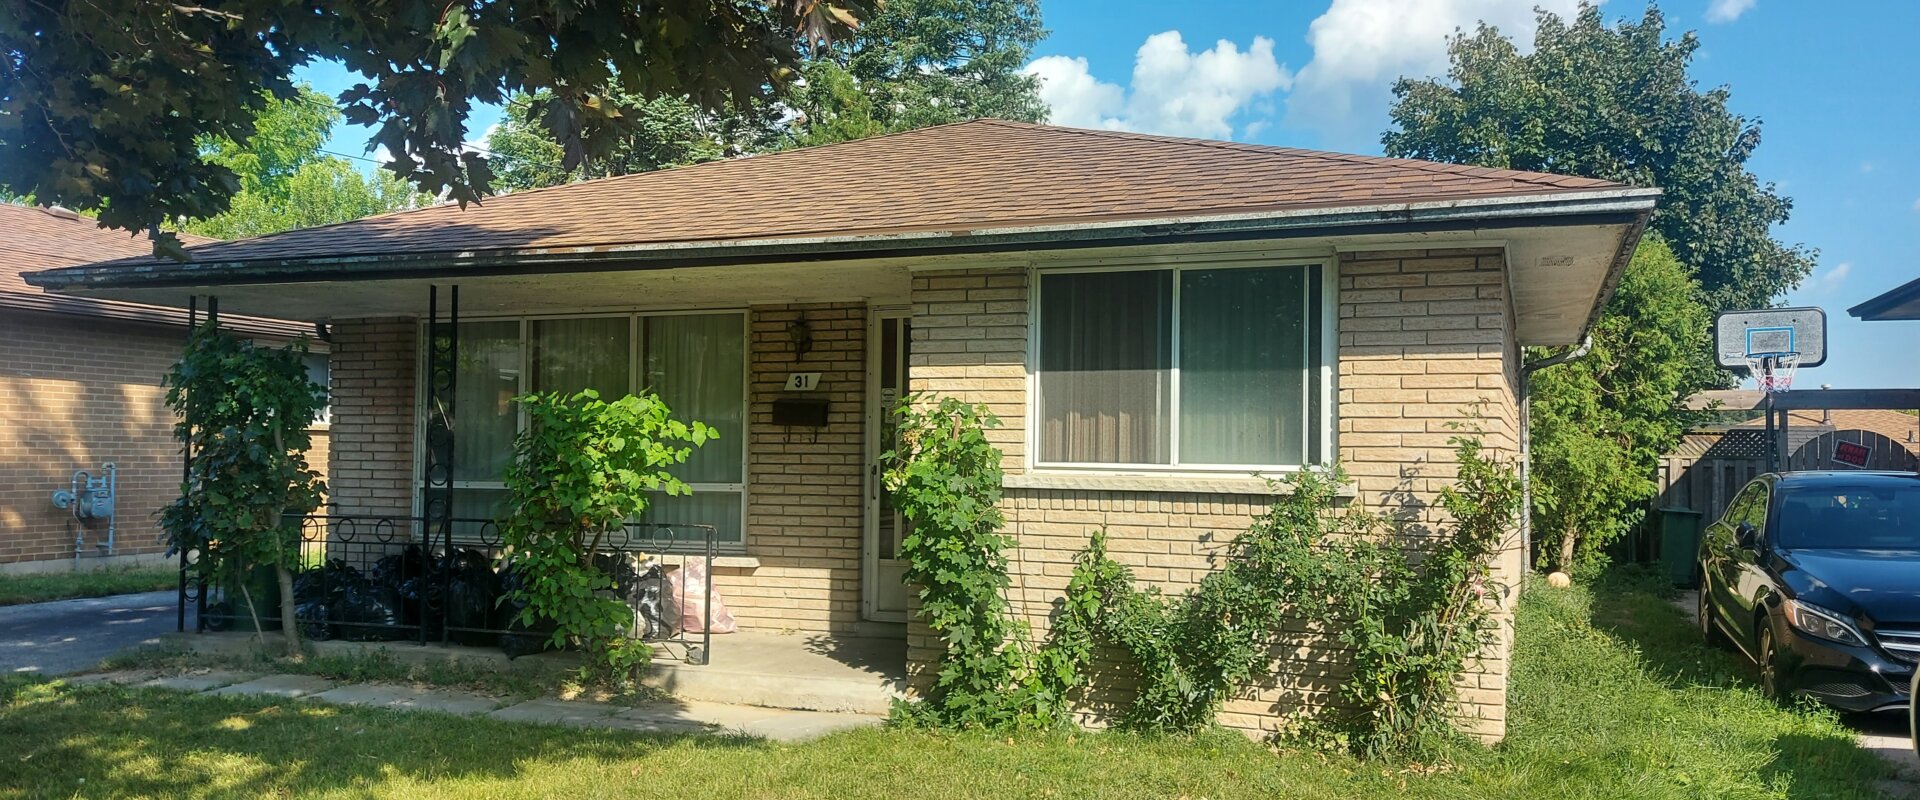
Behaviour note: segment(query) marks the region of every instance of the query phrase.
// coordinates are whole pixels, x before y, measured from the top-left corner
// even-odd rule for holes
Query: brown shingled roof
[[[0,203],[0,307],[19,310],[72,314],[184,326],[188,318],[185,310],[125,302],[51,294],[24,282],[23,273],[115,259],[150,259],[153,245],[145,237],[100,227],[96,221],[68,211]],[[292,336],[311,330],[307,324],[249,317],[227,316],[225,327],[251,334]],[[220,240],[183,233],[178,235],[187,246],[203,246]]]
[[[1577,177],[1214,141],[979,120],[818,147],[591,181],[489,198],[475,207],[438,206],[268,236],[190,248],[193,261],[202,263],[707,242],[898,233],[939,233],[1022,226],[1409,203],[1624,188],[1622,184]]]

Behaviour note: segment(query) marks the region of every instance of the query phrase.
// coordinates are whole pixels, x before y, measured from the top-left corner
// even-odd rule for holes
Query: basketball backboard
[[[1715,317],[1713,336],[1717,364],[1727,368],[1748,368],[1753,356],[1764,354],[1799,353],[1799,367],[1818,367],[1826,360],[1826,318],[1823,310],[1816,307],[1785,308],[1723,312]]]

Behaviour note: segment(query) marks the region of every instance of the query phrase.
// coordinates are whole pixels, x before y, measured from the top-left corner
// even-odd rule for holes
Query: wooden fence
[[[1655,475],[1659,491],[1653,502],[1654,511],[1665,508],[1686,508],[1703,514],[1703,524],[1717,519],[1742,486],[1766,471],[1765,432],[1739,428],[1719,433],[1693,433],[1686,436],[1679,447],[1661,459]],[[1917,468],[1915,455],[1903,444],[1879,433],[1857,430],[1829,431],[1814,429],[1804,432],[1790,429],[1794,451],[1787,460],[1786,469],[1792,471],[1857,469],[1911,471]],[[1857,467],[1833,461],[1836,448],[1841,442],[1863,445],[1870,452],[1866,466]]]

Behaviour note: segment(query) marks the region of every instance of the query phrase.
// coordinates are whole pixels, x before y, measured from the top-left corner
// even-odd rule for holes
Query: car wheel
[[[1776,701],[1784,702],[1785,698],[1782,681],[1778,667],[1778,653],[1770,623],[1763,619],[1760,623],[1758,647],[1758,667],[1760,686],[1763,695]]]
[[[1710,648],[1717,649],[1723,648],[1727,643],[1727,639],[1713,620],[1714,610],[1712,606],[1710,592],[1705,581],[1698,581],[1699,587],[1696,608],[1698,622],[1703,642]]]

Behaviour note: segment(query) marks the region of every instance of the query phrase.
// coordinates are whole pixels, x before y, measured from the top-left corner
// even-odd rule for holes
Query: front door
[[[905,622],[908,609],[908,590],[903,580],[906,564],[900,557],[900,546],[906,530],[906,520],[894,507],[882,483],[882,455],[894,449],[897,435],[896,416],[892,413],[907,392],[910,319],[907,310],[877,310],[872,316],[869,335],[868,458],[867,502],[863,578],[863,612],[866,619],[882,622]]]

